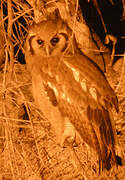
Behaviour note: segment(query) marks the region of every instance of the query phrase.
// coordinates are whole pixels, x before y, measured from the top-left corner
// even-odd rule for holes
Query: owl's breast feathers
[[[54,106],[57,106],[64,117],[68,117],[71,122],[77,130],[85,142],[95,149],[99,155],[100,161],[100,166],[103,170],[103,168],[110,169],[112,165],[116,163],[115,152],[115,130],[113,124],[110,110],[113,105],[118,113],[118,103],[117,98],[113,90],[110,86],[104,75],[87,57],[82,55],[76,54],[73,58],[67,57],[63,57],[63,61],[58,62],[55,67],[51,62],[48,66],[48,72],[43,73],[43,77],[46,82],[45,89],[50,100]]]

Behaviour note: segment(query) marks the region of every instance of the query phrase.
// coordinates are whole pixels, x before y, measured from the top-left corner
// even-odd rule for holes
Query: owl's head
[[[27,38],[26,41],[26,51],[30,51],[32,55],[33,54],[36,54],[42,57],[61,56],[64,52],[69,50],[70,48],[71,50],[71,44],[72,32],[70,28],[69,28],[65,22],[60,19],[56,19],[58,20],[46,20],[41,22],[37,24],[33,24],[29,29],[29,33]]]

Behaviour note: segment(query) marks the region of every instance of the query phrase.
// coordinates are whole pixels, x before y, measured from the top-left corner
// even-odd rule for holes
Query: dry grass
[[[27,26],[33,22],[33,20],[39,18],[36,14],[34,19],[33,12],[34,8],[33,1],[29,1],[32,6],[19,0],[12,1],[1,1],[1,11],[4,3],[4,7],[5,9],[10,2],[8,9],[8,16],[2,15],[2,23],[4,26],[4,33],[6,45],[5,53],[5,63],[3,68],[0,73],[0,150],[1,154],[0,163],[0,180],[67,180],[113,180],[117,179],[118,180],[125,179],[125,167],[123,166],[117,169],[113,169],[109,172],[104,172],[98,177],[98,161],[96,153],[85,144],[83,146],[80,144],[75,147],[68,146],[65,148],[60,147],[56,142],[55,134],[49,122],[35,105],[32,97],[31,80],[30,74],[27,72],[26,65],[19,64],[16,60],[20,49],[24,52],[23,46],[26,36]],[[114,113],[118,141],[117,146],[117,153],[125,160],[125,92],[125,56],[115,64],[115,72],[110,69],[106,75],[111,85],[116,91],[119,101],[120,113],[118,114]],[[19,21],[20,17],[24,18],[27,25],[26,27]],[[76,7],[73,11],[75,17],[79,5],[76,2]],[[46,13],[46,9],[42,8],[42,19]],[[19,48],[14,55],[14,48],[17,44]],[[62,10],[64,16],[63,6],[60,6],[60,13]],[[7,24],[6,19],[8,19],[8,37],[7,34]],[[68,15],[66,13],[64,18],[69,19]],[[52,6],[49,6],[49,11],[52,11]],[[15,7],[15,11],[12,11],[11,7]],[[47,1],[50,3],[55,3],[55,1]],[[14,32],[12,26],[16,27]],[[65,0],[66,6],[68,2]]]

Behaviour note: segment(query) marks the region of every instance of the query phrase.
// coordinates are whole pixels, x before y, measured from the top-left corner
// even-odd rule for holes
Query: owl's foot
[[[64,126],[64,130],[63,134],[61,138],[61,143],[59,144],[63,147],[65,147],[67,143],[73,144],[74,146],[76,135],[76,131],[74,127],[71,123],[69,119],[69,118],[66,117],[65,119]]]

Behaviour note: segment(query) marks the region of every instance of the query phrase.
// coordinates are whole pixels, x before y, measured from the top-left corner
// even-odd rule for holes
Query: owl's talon
[[[65,146],[67,143],[72,144],[74,144],[75,140],[76,134],[75,130],[73,126],[67,117],[66,119],[65,117],[64,131],[64,133],[63,133],[60,145],[63,147],[65,147]]]
[[[65,147],[69,144],[72,144],[73,145],[75,141],[75,137],[73,136],[68,135],[64,134],[63,134],[62,138],[61,143],[60,142],[61,147]]]
[[[71,136],[72,137],[68,137],[67,140],[68,142],[73,144],[74,140],[75,142],[75,137]]]

